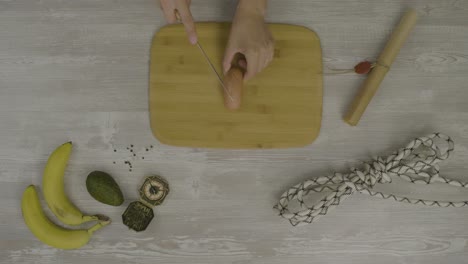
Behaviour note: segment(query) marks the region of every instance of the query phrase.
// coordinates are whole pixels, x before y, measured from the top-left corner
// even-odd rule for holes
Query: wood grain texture
[[[269,0],[268,18],[270,22],[303,25],[316,31],[322,42],[324,68],[350,68],[363,59],[375,59],[407,6],[416,8],[421,14],[418,23],[358,126],[350,128],[341,118],[365,77],[352,75],[328,75],[324,77],[323,119],[320,135],[312,145],[304,148],[267,150],[227,150],[172,147],[160,144],[151,135],[148,107],[148,83],[150,44],[154,33],[165,24],[155,0],[87,0],[73,1],[51,0],[0,0],[0,263],[65,263],[169,263],[351,263],[414,264],[465,263],[468,258],[468,210],[461,208],[430,208],[397,203],[356,195],[314,225],[294,229],[271,209],[283,191],[300,181],[336,170],[343,171],[372,155],[385,155],[417,136],[437,131],[451,135],[456,143],[454,156],[441,165],[441,173],[449,178],[466,179],[468,168],[468,100],[466,74],[468,70],[468,1],[417,0],[413,1],[373,0],[342,1],[334,0]],[[105,213],[114,219],[114,224],[96,234],[89,245],[78,251],[61,251],[44,246],[34,238],[23,223],[19,206],[22,191],[29,183],[40,184],[42,171],[49,153],[66,140],[74,141],[74,149],[67,172],[66,187],[71,199],[84,211]],[[171,193],[163,205],[156,208],[154,221],[144,233],[131,233],[119,220],[127,204],[137,198],[137,190],[145,175],[160,174],[166,177],[171,185]],[[115,208],[99,204],[87,193],[85,186],[86,174],[97,169],[111,173],[120,185],[127,200],[123,206]],[[196,0],[191,4],[194,17],[200,21],[230,21],[237,1]],[[423,191],[429,199],[436,192],[447,196],[447,189]],[[461,199],[468,197],[467,190],[449,191]],[[131,156],[125,147],[134,144],[137,157]],[[132,159],[132,173],[123,163]],[[150,152],[144,148],[149,145],[155,146]]]
[[[149,106],[152,131],[162,143],[178,146],[243,149],[302,147],[311,143],[318,135],[320,129],[322,113],[322,60],[320,42],[316,34],[305,27],[282,24],[270,24],[269,27],[276,42],[274,59],[268,67],[254,78],[245,83],[241,107],[235,111],[228,109],[223,102],[223,89],[214,73],[197,47],[188,43],[183,25],[167,26],[159,30],[154,38],[151,49]],[[222,74],[222,61],[230,27],[230,23],[198,23],[196,26],[200,42],[208,57],[212,62],[218,73]]]

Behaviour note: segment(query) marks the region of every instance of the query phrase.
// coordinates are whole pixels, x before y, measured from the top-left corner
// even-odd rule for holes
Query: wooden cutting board
[[[310,144],[318,135],[321,123],[322,107],[322,58],[319,38],[313,31],[301,26],[278,24],[268,24],[275,39],[275,52],[273,61],[265,70],[244,85],[242,104],[238,111],[229,111],[224,106],[221,86],[198,48],[189,44],[182,25],[172,25],[161,28],[152,41],[151,54],[149,98],[150,120],[153,133],[161,143],[178,146],[220,148],[275,148],[298,147]],[[196,23],[199,41],[218,71],[222,75],[222,61],[230,27],[230,23]]]

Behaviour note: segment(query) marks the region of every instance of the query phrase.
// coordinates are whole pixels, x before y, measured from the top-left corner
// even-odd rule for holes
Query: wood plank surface
[[[312,145],[304,148],[273,150],[226,150],[173,147],[159,144],[152,135],[149,122],[148,95],[150,45],[154,33],[165,24],[156,0],[86,0],[74,1],[52,0],[0,0],[0,263],[60,263],[69,264],[100,263],[104,264],[127,263],[347,263],[414,264],[465,263],[468,258],[468,210],[464,208],[429,208],[355,195],[315,224],[294,229],[271,208],[283,191],[298,182],[336,170],[346,172],[349,167],[374,155],[384,155],[404,145],[412,138],[440,130],[455,140],[455,154],[441,166],[441,173],[448,177],[466,180],[468,168],[468,98],[467,85],[468,59],[468,1],[417,0],[405,1],[383,0],[300,0],[294,1],[270,0],[267,21],[302,25],[314,30],[321,40],[325,68],[350,68],[363,59],[375,59],[406,7],[415,7],[421,15],[413,33],[405,44],[358,126],[350,127],[341,119],[365,77],[355,75],[324,75],[323,124],[320,134]],[[58,145],[72,139],[75,147],[67,172],[66,187],[71,199],[85,212],[106,214],[115,220],[113,224],[95,235],[88,246],[76,251],[61,251],[46,246],[37,241],[23,223],[20,208],[21,193],[28,184],[40,184],[42,171],[49,153]],[[120,216],[128,203],[138,198],[137,189],[145,175],[160,174],[166,177],[171,185],[171,193],[164,204],[155,209],[156,218],[145,233],[133,233],[120,223]],[[127,199],[123,206],[115,208],[99,204],[90,197],[85,188],[86,175],[97,168],[113,174]],[[193,0],[191,8],[197,21],[230,21],[237,1]],[[455,190],[455,195],[467,199],[467,190]],[[136,156],[131,155],[126,148],[135,145]],[[123,163],[132,159],[133,172]],[[446,188],[429,192],[447,194]]]
[[[167,26],[157,32],[152,42],[151,55],[149,98],[150,123],[154,134],[160,142],[174,146],[237,149],[280,148],[302,147],[308,145],[317,137],[320,129],[322,113],[322,58],[319,38],[313,31],[301,26],[271,23],[269,27],[276,42],[273,61],[266,69],[244,85],[241,107],[235,111],[227,109],[224,105],[223,90],[216,75],[207,63],[201,51],[195,46],[188,43],[184,27],[180,25]],[[230,28],[230,23],[198,23],[196,27],[200,43],[218,73],[223,74],[221,65]]]

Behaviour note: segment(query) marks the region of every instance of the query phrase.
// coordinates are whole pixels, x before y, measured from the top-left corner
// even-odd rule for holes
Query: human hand
[[[265,68],[272,61],[274,50],[274,40],[264,20],[264,14],[266,7],[266,0],[239,0],[238,8],[234,17],[228,42],[224,57],[223,64],[224,73],[227,73],[231,67],[235,54],[240,53],[244,55],[245,59],[238,62],[233,62],[246,70],[244,80],[250,79]]]
[[[168,23],[176,23],[179,19],[176,14],[177,13],[179,14],[181,22],[183,23],[189,40],[191,44],[196,44],[198,40],[197,37],[194,21],[191,13],[189,7],[191,3],[191,0],[160,0],[160,5],[163,12]]]

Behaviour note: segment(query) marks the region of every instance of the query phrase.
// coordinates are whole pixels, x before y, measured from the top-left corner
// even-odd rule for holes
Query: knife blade
[[[230,92],[224,84],[224,83],[221,77],[215,68],[211,61],[202,47],[199,41],[197,41],[197,45],[199,49],[202,53],[205,59],[214,73],[217,77],[218,80],[231,101],[234,101]]]
[[[224,91],[228,96],[231,101],[233,101],[234,100],[230,92],[224,84],[224,83],[220,75],[217,71],[213,64],[209,58],[205,51],[201,45],[199,41],[197,41],[196,45],[201,52],[206,61],[210,67],[212,71],[216,76]],[[182,22],[182,20],[178,11],[179,10],[175,10],[175,15],[178,22]]]

